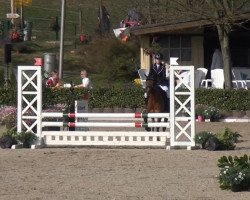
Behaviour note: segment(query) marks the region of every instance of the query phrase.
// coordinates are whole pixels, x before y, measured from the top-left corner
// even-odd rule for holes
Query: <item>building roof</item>
[[[183,19],[175,20],[163,23],[154,24],[150,24],[134,27],[130,28],[130,33],[134,34],[135,35],[141,35],[155,33],[160,33],[165,32],[176,31],[191,28],[203,27],[204,26],[213,25],[212,21],[201,19],[192,19],[188,18],[190,19]],[[239,15],[238,14],[238,18],[239,20],[246,19],[250,19],[250,12],[246,12]]]

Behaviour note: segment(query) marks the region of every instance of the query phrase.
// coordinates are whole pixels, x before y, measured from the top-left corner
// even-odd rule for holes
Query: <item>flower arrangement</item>
[[[142,85],[141,79],[137,78],[135,80],[134,78],[134,83],[137,87],[138,86]]]
[[[234,156],[236,157],[232,158],[232,156],[228,156],[228,157],[224,156],[219,159],[217,164],[220,169],[220,173],[218,177],[221,189],[230,189],[235,192],[238,191],[245,191],[250,190],[250,156],[245,155],[241,157]]]
[[[219,119],[221,117],[219,109],[218,109],[214,107],[211,106],[207,107],[204,111],[204,115],[205,119],[209,119],[213,121],[214,120]]]
[[[0,122],[1,124],[5,124],[7,129],[9,129],[16,126],[17,120],[17,108],[13,106],[5,106],[1,108],[0,113]]]
[[[195,105],[195,112],[196,116],[202,116],[204,119],[205,114],[206,113],[204,113],[207,107],[207,106],[202,104],[199,104]]]

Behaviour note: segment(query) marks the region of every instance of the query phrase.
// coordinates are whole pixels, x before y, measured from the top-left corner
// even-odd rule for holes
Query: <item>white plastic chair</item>
[[[239,71],[236,69],[232,69],[232,75],[233,81],[232,79],[233,85],[233,87],[237,89],[244,88],[242,89],[247,89],[247,84],[245,79],[244,81],[241,75],[240,71]]]
[[[146,79],[149,72],[149,70],[147,69],[139,69],[138,72],[139,76],[141,80],[142,86],[144,88],[146,88]]]
[[[211,79],[206,79],[202,80],[201,85],[202,86],[204,85],[205,88],[209,88],[208,84],[210,83],[212,88],[218,88],[223,89],[224,87],[224,73],[223,69],[213,69],[215,70],[211,70]]]

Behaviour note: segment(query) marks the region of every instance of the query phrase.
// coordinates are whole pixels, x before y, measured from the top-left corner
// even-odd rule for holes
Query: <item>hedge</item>
[[[141,87],[135,86],[129,86],[127,87],[120,87],[102,88],[94,89],[90,92],[89,107],[92,108],[117,107],[141,108],[145,106],[144,97],[143,98],[144,91]],[[196,104],[202,104],[215,107],[221,110],[250,110],[250,90],[232,90],[210,89],[196,89],[195,97],[196,99]],[[74,100],[78,100],[83,99],[83,95],[88,92],[84,89],[78,88],[72,90],[70,89],[57,89],[43,88],[43,107],[50,107],[56,104],[61,103],[65,103],[68,105],[73,104]],[[0,90],[0,105],[16,105],[17,99],[17,92],[16,88],[5,88],[1,87]]]

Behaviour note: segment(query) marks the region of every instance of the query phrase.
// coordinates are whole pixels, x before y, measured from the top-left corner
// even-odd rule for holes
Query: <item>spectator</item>
[[[60,87],[61,83],[60,85],[59,75],[58,77],[58,72],[54,70],[53,72],[52,70],[51,77],[47,80],[46,85],[48,87],[54,88],[56,87]]]
[[[211,70],[216,69],[223,69],[223,60],[221,50],[218,48],[216,48],[213,54],[212,59]]]
[[[77,87],[81,87],[89,89],[90,89],[94,88],[92,87],[92,83],[88,77],[88,74],[86,70],[82,70],[80,73],[80,75],[82,79],[82,83],[76,86]]]

